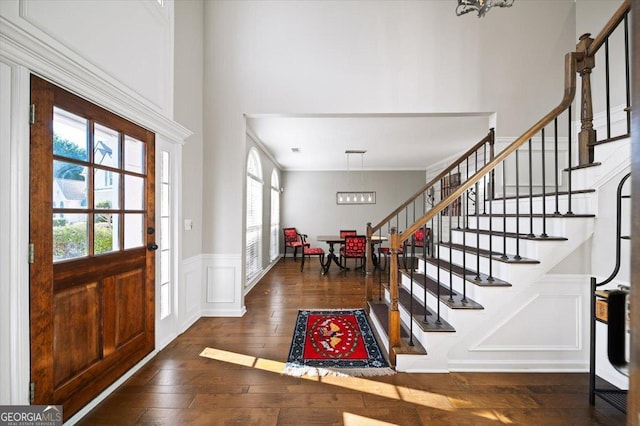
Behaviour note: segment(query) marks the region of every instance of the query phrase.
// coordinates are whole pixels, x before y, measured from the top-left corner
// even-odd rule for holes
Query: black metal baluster
[[[412,201],[413,213],[413,218],[412,223],[415,223],[416,221],[416,200],[414,199],[413,203]]]
[[[515,167],[516,171],[516,206],[516,254],[514,257],[515,260],[521,260],[520,253],[520,224],[519,199],[520,201],[519,194],[519,151],[520,150],[516,149],[515,154],[515,159],[516,163]]]
[[[493,220],[493,215],[492,208],[493,201],[492,198],[489,202],[489,254],[488,258],[489,264],[489,274],[487,280],[490,281],[494,281],[492,273],[493,268],[492,255],[493,254],[492,249],[492,232],[493,228],[492,224]],[[478,247],[480,246],[479,235],[478,237]],[[494,171],[492,170],[491,174]]]
[[[460,221],[461,211],[459,211],[457,217],[457,229],[460,230]],[[460,165],[458,164],[457,168],[457,172],[459,181],[458,183],[460,184],[461,176],[460,169]],[[462,206],[459,205],[458,208],[459,209],[461,210]]]
[[[433,235],[435,229],[433,225],[433,218],[432,216],[430,223],[430,232],[429,236],[430,252],[431,258],[434,258],[434,250],[435,252]]]
[[[630,86],[631,88],[630,79],[629,38],[628,21],[628,14],[626,14],[624,18],[624,28],[625,50],[625,69],[626,91],[626,112],[627,130],[626,134],[629,135],[631,134],[631,95]]]
[[[546,228],[546,179],[545,172],[546,174],[546,169],[545,138],[545,130],[543,127],[541,135],[542,163],[542,216],[542,232],[541,237],[547,237]]]
[[[475,278],[476,282],[481,280],[480,271],[480,245],[479,238],[480,240],[479,217],[479,198],[478,200],[479,194],[479,182],[475,182],[475,192],[476,214],[476,260],[477,274]]]
[[[469,229],[469,206],[467,201],[466,206],[466,213],[465,217],[466,221],[466,229]],[[467,157],[466,160],[466,180],[470,179],[469,178],[469,157]],[[465,191],[465,195],[463,196],[467,197],[469,196],[468,191]]]
[[[464,278],[464,271],[466,271],[466,251],[467,253],[466,246],[466,237],[467,229],[462,231],[462,243],[463,247],[462,260],[463,282],[462,281],[463,287],[463,296],[461,301],[466,304],[466,281]],[[465,191],[464,196],[461,202],[468,208],[468,197],[467,191]],[[467,210],[468,215],[468,209]]]
[[[453,263],[452,250],[453,250],[452,245],[452,220],[453,208],[455,201],[447,207],[448,211],[449,223],[449,236],[448,234],[449,240],[449,283],[450,281],[449,288],[450,293],[449,296],[449,302],[453,301],[453,281],[452,277],[453,277],[452,267]]]
[[[404,227],[405,231],[409,226],[408,213],[408,206],[404,208],[405,212],[405,223]]]
[[[532,139],[530,138],[528,142],[528,165],[529,169],[528,173],[529,179],[529,231],[528,237],[534,237],[533,228],[533,191],[532,160]]]
[[[487,186],[486,185],[486,173],[483,177],[483,215],[486,215],[486,200],[487,202],[486,190]],[[483,156],[483,166],[486,165],[487,153],[487,143],[483,144],[483,151],[484,149]],[[476,168],[476,173],[477,171],[477,166]]]
[[[568,201],[567,199],[568,205],[567,211],[565,215],[573,215],[572,208],[572,124],[571,126],[572,109],[571,104],[568,108],[568,126],[569,130],[568,135]]]
[[[386,254],[385,258],[385,267],[384,269],[380,269],[381,261],[381,257],[382,253],[380,249],[378,251],[378,260],[377,260],[379,272],[379,301],[382,301],[382,276],[385,274],[386,270],[387,264],[390,264],[389,260],[391,253],[390,249],[387,256]],[[382,226],[378,231],[378,236],[381,241],[382,235]],[[381,242],[379,247],[381,247]]]
[[[409,313],[409,331],[410,337],[409,342],[409,346],[414,346],[413,337],[413,298],[414,276],[414,264],[413,264],[415,257],[414,258],[415,250],[415,233],[411,236],[412,240],[412,266],[410,270],[410,290]]]
[[[439,243],[436,247],[438,252],[436,257],[437,279],[437,292],[436,290],[437,296],[437,318],[435,322],[437,325],[441,325],[440,316],[440,257],[440,250],[441,246]],[[442,211],[438,215],[438,240],[441,244],[442,227]]]
[[[426,324],[428,323],[427,316],[428,318],[427,296],[428,298],[427,289],[427,267],[426,258],[423,264],[423,284],[424,282],[423,291],[423,300],[424,304],[423,315],[423,323]]]
[[[558,146],[558,119],[557,116],[554,120],[554,153],[555,187],[555,210],[554,215],[560,215],[559,206],[559,169]]]
[[[609,36],[605,40],[604,49],[605,47],[605,88],[606,110],[606,125],[607,139],[611,139],[611,117],[610,94],[610,79],[609,56]]]
[[[506,190],[506,160],[503,160],[502,165],[502,181],[503,179],[502,185],[503,195],[502,193],[503,199],[503,251],[502,260],[508,260],[507,249],[507,234],[506,223],[507,219],[506,215],[507,213]]]

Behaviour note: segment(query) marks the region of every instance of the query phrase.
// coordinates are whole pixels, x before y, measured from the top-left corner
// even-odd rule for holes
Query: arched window
[[[276,169],[273,169],[271,177],[271,212],[270,219],[271,223],[270,228],[270,260],[273,261],[279,256],[279,234],[280,222],[279,218],[280,214],[280,190],[279,177]]]
[[[262,240],[262,202],[263,204],[262,189],[263,185],[262,170],[259,155],[256,149],[252,148],[248,154],[247,167],[246,232],[246,284],[250,283],[262,270],[261,252]]]

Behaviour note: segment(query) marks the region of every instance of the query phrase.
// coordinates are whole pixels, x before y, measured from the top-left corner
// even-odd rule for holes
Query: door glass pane
[[[136,176],[125,175],[125,186],[124,188],[125,204],[124,208],[127,210],[142,210],[144,207],[143,196],[144,198],[144,179]]]
[[[53,151],[54,155],[70,158],[83,161],[88,161],[87,136],[88,121],[83,118],[54,106],[53,129]]]
[[[120,174],[111,171],[99,169],[94,169],[94,199],[95,209],[119,209],[120,191],[119,182],[120,178]]]
[[[101,254],[119,250],[119,214],[98,213],[94,215],[94,254]]]
[[[88,168],[75,164],[54,160],[53,165],[53,208],[87,208],[87,182]]]
[[[118,132],[107,127],[96,123],[94,126],[94,163],[100,165],[118,168],[120,164],[119,134]]]
[[[170,277],[169,270],[170,272],[169,255],[169,251],[162,251],[161,254],[161,268],[160,283],[163,284],[167,283],[170,281]]]
[[[163,184],[162,183],[161,188],[161,189],[160,212],[161,216],[168,216],[169,214],[169,185],[167,184]]]
[[[143,246],[144,239],[143,238],[143,234],[144,214],[125,214],[124,229],[124,248],[126,249],[138,247]]]
[[[160,319],[163,319],[170,315],[171,312],[170,307],[170,284],[165,284],[160,286],[161,292],[160,308],[161,310],[160,315]]]
[[[129,136],[125,136],[125,143],[124,148],[125,152],[124,159],[124,170],[143,174],[145,171],[146,151],[144,143]]]
[[[53,219],[53,260],[57,261],[87,256],[88,239],[87,214],[54,214]]]
[[[163,151],[161,155],[162,155],[162,165],[160,181],[167,184],[169,183],[170,172],[168,171],[170,170],[169,153],[165,151]]]
[[[160,245],[161,249],[166,250],[170,248],[169,218],[165,217],[161,218],[160,237]]]

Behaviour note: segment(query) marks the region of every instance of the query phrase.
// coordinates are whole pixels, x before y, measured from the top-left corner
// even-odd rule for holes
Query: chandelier
[[[456,11],[457,16],[460,16],[470,12],[477,12],[479,17],[483,17],[491,8],[495,6],[500,7],[510,7],[514,4],[514,0],[458,0],[458,5]]]
[[[349,191],[338,191],[336,194],[336,203],[340,205],[343,204],[376,204],[376,191],[368,191],[356,190],[352,191],[348,190]],[[363,186],[362,175],[364,169],[363,162],[364,154],[367,152],[363,150],[346,150],[345,152],[347,160],[347,188],[349,188],[350,172],[350,164],[349,160],[351,155],[360,155],[361,161],[361,186]]]

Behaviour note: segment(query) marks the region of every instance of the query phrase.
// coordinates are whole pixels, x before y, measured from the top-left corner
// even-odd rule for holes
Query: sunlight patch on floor
[[[343,415],[343,424],[346,426],[396,426],[396,424],[377,420],[372,418],[358,415],[352,413],[344,412]]]
[[[450,398],[444,395],[406,387],[393,385],[359,377],[343,377],[333,376],[313,377],[303,376],[301,379],[323,383],[391,399],[399,400],[422,406],[451,411],[455,409],[451,402],[463,402],[465,401]],[[280,374],[285,370],[285,363],[212,348],[205,348],[200,354],[200,356],[216,360],[254,368]]]

